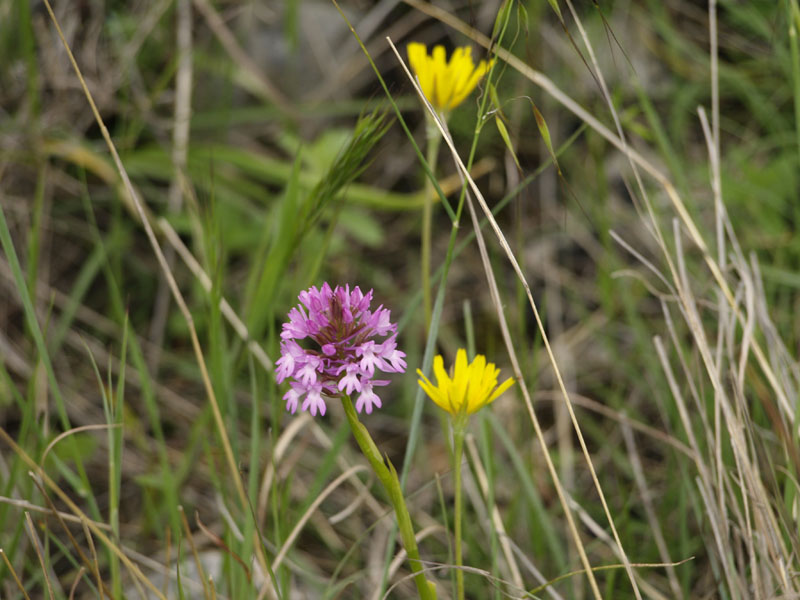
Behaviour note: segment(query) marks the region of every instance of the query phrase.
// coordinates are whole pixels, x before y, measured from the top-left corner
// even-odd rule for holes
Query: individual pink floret
[[[362,375],[359,365],[351,363],[344,366],[345,367],[346,375],[339,380],[338,389],[350,395],[354,390],[360,392],[362,389],[362,385],[360,377]]]
[[[290,388],[287,392],[283,397],[286,402],[286,406],[287,410],[293,414],[296,412],[298,405],[299,398],[301,397],[301,391],[303,388],[298,384],[292,383]]]
[[[396,335],[393,335],[382,344],[381,357],[384,361],[391,364],[391,368],[384,368],[387,372],[390,371],[401,373],[405,371],[407,365],[404,359],[405,353],[397,350]]]
[[[356,410],[360,413],[363,409],[367,414],[371,414],[374,406],[380,408],[382,405],[380,398],[373,390],[373,385],[385,384],[389,382],[378,382],[377,381],[363,385],[361,394],[359,396],[356,402]]]
[[[322,385],[319,383],[315,383],[311,385],[301,408],[304,411],[310,411],[313,417],[315,416],[319,410],[320,415],[324,416],[326,409],[326,405],[324,400],[321,395],[322,391]]]

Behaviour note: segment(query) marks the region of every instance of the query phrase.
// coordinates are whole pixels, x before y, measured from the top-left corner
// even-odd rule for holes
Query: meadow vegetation
[[[37,598],[417,598],[422,572],[440,598],[721,598],[800,598],[800,426],[798,422],[800,243],[800,62],[798,1],[677,0],[424,2],[420,0],[134,1],[0,0],[0,599]],[[302,291],[326,282],[373,291],[373,307],[389,308],[407,369],[386,369],[379,404],[356,416],[351,402],[327,398],[325,413],[287,412],[285,376],[279,375],[283,325]],[[435,354],[450,366],[464,348],[470,358],[483,355],[516,383],[460,425],[426,396],[415,370],[431,378]],[[411,42],[486,60],[477,88],[436,124],[408,67]],[[398,500],[407,507],[421,561],[408,561],[407,529],[397,527]],[[359,419],[381,454],[356,434]]]

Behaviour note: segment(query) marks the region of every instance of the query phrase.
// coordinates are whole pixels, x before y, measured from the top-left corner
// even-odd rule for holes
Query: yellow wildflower
[[[438,355],[433,360],[433,370],[437,380],[437,386],[433,386],[429,379],[417,368],[417,373],[421,378],[418,383],[431,399],[440,407],[454,416],[472,414],[498,397],[515,383],[511,377],[498,386],[498,377],[500,370],[492,363],[487,363],[484,355],[477,355],[473,361],[468,364],[466,350],[459,348],[451,378],[444,369],[442,356]]]
[[[481,60],[476,67],[473,61],[470,47],[459,47],[454,50],[449,62],[446,61],[446,52],[443,46],[437,45],[429,56],[425,44],[414,42],[407,45],[407,52],[410,65],[417,76],[422,90],[427,99],[437,110],[446,112],[461,104],[477,85],[494,63],[494,58],[490,61]]]

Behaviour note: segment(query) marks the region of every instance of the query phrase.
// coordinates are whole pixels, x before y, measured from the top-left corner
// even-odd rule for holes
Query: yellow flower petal
[[[418,381],[419,384],[423,389],[432,399],[436,397],[440,397],[441,395],[437,387],[433,386],[429,379],[423,374],[421,370],[417,369],[417,374],[422,379]]]
[[[407,46],[408,59],[412,69],[416,74],[419,80],[420,87],[427,98],[431,99],[433,91],[433,71],[430,66],[430,59],[427,53],[427,49],[425,45],[420,43],[412,43]]]
[[[494,65],[495,61],[493,58],[487,65],[486,61],[481,61],[477,67],[473,66],[470,58],[470,63],[471,69],[468,76],[460,87],[454,93],[452,102],[456,105],[460,104],[474,89],[483,77],[490,69]]]
[[[498,397],[515,383],[514,378],[508,378],[501,384],[497,388],[490,396],[487,403],[491,403],[495,399]]]
[[[444,368],[443,364],[443,360],[441,356],[437,355],[434,359],[433,363],[433,367],[434,373],[440,386],[445,385],[449,390],[450,383],[450,379],[447,373]]]

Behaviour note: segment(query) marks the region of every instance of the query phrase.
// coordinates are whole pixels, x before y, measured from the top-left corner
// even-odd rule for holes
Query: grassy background
[[[434,208],[433,265],[441,309],[429,330],[424,325],[419,257],[426,124],[421,105],[386,41],[444,43],[448,48],[476,42],[413,3],[342,3],[396,104],[393,108],[342,16],[326,1],[248,2],[57,2],[54,11],[137,197],[124,185],[49,14],[42,2],[0,0],[0,428],[0,597],[373,598],[414,596],[394,540],[393,517],[374,479],[348,469],[364,463],[334,402],[325,418],[286,415],[272,372],[281,324],[300,290],[325,281],[371,288],[399,323],[410,370],[384,389],[384,409],[363,419],[379,446],[406,475],[407,500],[441,598],[452,597],[452,487],[445,422],[418,390],[413,370],[431,360],[426,347],[452,359],[460,346],[485,354],[511,375],[514,355],[521,383],[473,420],[466,458],[465,578],[468,598],[773,598],[799,594],[796,403],[798,384],[798,169],[800,154],[800,62],[795,31],[800,18],[796,1],[705,4],[678,0],[586,3],[492,2],[447,4],[447,13],[500,42],[519,62],[499,60],[489,79],[500,105],[471,96],[448,121],[457,149],[465,162],[474,146],[473,174],[531,290],[542,328],[494,232],[483,223],[490,273],[496,278],[510,335],[505,341],[467,210],[461,217],[451,263],[441,278],[453,226],[440,202]],[[435,169],[453,208],[462,187],[444,143]],[[136,207],[139,198],[163,254],[160,264]],[[581,550],[596,571],[597,592],[582,567]],[[175,302],[169,281],[179,288],[186,307]],[[508,145],[494,122],[500,117],[509,133]]]

